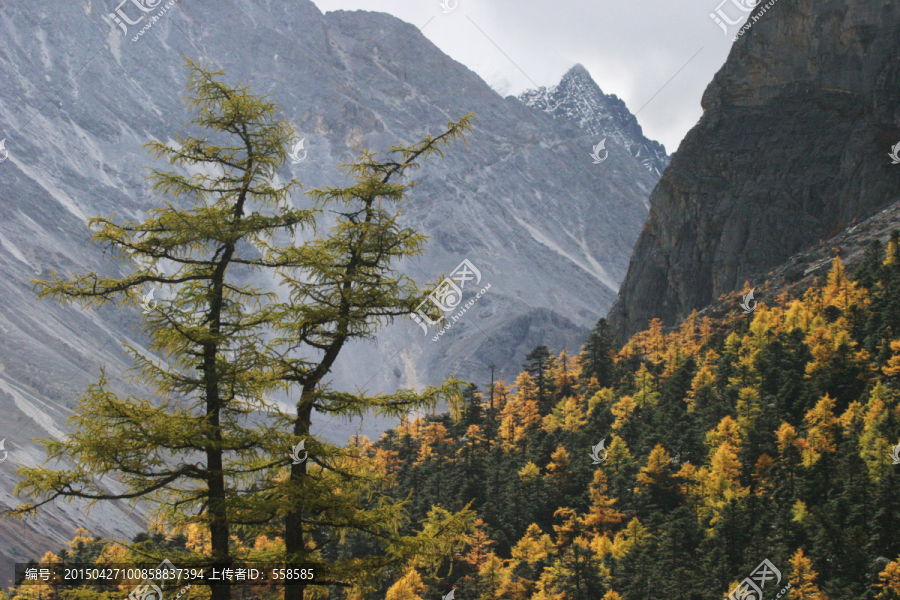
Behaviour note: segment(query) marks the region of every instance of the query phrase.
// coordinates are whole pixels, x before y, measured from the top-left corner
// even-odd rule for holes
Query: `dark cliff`
[[[621,339],[645,327],[649,319],[657,316],[670,326],[724,294],[740,287],[750,274],[768,271],[794,254],[829,237],[883,207],[900,193],[900,165],[893,165],[888,153],[900,138],[900,2],[880,0],[779,0],[736,42],[726,62],[703,94],[703,117],[687,135],[652,194],[650,215],[637,242],[627,274],[608,318]]]

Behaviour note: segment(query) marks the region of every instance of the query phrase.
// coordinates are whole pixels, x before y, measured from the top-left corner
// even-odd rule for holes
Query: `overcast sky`
[[[535,85],[554,85],[573,64],[582,63],[605,93],[620,96],[642,125],[645,135],[664,144],[670,154],[701,115],[700,98],[708,83],[724,62],[739,24],[730,28],[727,37],[710,16],[723,0],[443,0],[456,9],[443,13],[440,0],[313,0],[322,12],[337,10],[367,10],[387,12],[422,29],[423,34],[452,58],[471,68],[502,94],[516,94]],[[742,14],[729,2],[745,3],[749,0],[730,0],[722,9],[733,19]]]

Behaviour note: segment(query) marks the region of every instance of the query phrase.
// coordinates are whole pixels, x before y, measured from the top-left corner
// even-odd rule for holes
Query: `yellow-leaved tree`
[[[406,573],[393,584],[387,591],[385,596],[385,600],[423,600],[420,594],[426,589],[420,575],[415,569],[409,569]]]
[[[791,559],[792,571],[789,581],[791,585],[788,596],[789,600],[829,600],[827,595],[820,591],[815,581],[818,576],[817,572],[813,570],[811,561],[805,555],[802,549],[798,549]]]

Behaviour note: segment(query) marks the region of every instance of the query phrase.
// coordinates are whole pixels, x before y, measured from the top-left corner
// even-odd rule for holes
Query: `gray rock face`
[[[605,95],[582,65],[577,64],[565,74],[558,85],[525,91],[518,97],[527,105],[544,111],[557,118],[561,117],[573,120],[585,132],[599,138],[612,137],[649,171],[659,176],[670,162],[664,146],[657,142],[646,138],[634,115],[628,110],[624,102],[615,95]]]
[[[516,373],[525,354],[538,344],[577,351],[593,323],[611,306],[647,211],[649,194],[658,179],[629,150],[637,143],[627,137],[608,140],[609,159],[595,166],[588,154],[599,139],[584,134],[571,120],[551,116],[512,97],[502,98],[472,72],[444,55],[414,27],[386,15],[361,11],[322,13],[308,0],[286,3],[254,1],[178,2],[132,42],[158,11],[146,15],[123,36],[121,26],[106,21],[117,0],[89,0],[38,9],[31,5],[8,5],[0,18],[5,37],[0,53],[0,131],[10,155],[0,166],[0,408],[5,416],[0,432],[10,456],[0,467],[0,497],[11,507],[16,465],[39,465],[44,458],[33,438],[62,436],[80,391],[96,380],[102,365],[117,391],[148,397],[148,391],[129,385],[122,343],[142,346],[138,307],[109,307],[95,311],[37,301],[30,281],[55,270],[63,276],[95,269],[116,276],[101,248],[88,246],[86,218],[99,214],[138,219],[161,201],[142,179],[151,161],[141,148],[150,139],[166,140],[191,117],[185,113],[183,55],[203,58],[224,69],[232,84],[241,79],[257,93],[269,93],[306,143],[307,161],[284,165],[281,178],[298,177],[306,189],[344,182],[334,167],[355,157],[355,145],[383,152],[391,145],[441,132],[446,123],[474,110],[479,119],[467,150],[461,142],[414,174],[419,184],[410,197],[407,222],[432,236],[425,254],[402,268],[423,284],[450,272],[468,258],[492,288],[435,343],[410,321],[397,322],[379,335],[377,344],[351,346],[333,372],[334,388],[376,391],[434,383],[451,374],[483,384],[492,362],[507,379]],[[142,527],[143,510],[103,503],[86,517],[78,505],[57,504],[27,529],[0,529],[1,553],[23,559],[68,539],[77,524],[103,536],[128,537]],[[313,431],[333,439],[343,439],[357,427],[322,420]],[[118,5],[131,22],[142,16],[136,2]],[[378,424],[367,421],[363,433],[377,433]]]
[[[754,301],[772,306],[781,294],[786,293],[793,297],[800,297],[806,290],[815,285],[822,285],[827,280],[835,255],[839,255],[848,273],[854,271],[864,259],[867,248],[875,239],[886,245],[893,230],[900,229],[900,199],[894,198],[887,207],[876,214],[844,230],[830,239],[814,245],[792,256],[786,261],[770,271],[752,275],[748,281],[754,289]],[[699,311],[697,315],[720,319],[729,313],[742,314],[739,303],[742,297],[738,294],[728,294]]]
[[[646,326],[649,319],[659,316],[669,326],[743,284],[752,273],[766,272],[799,251],[827,238],[878,210],[900,190],[900,170],[886,155],[900,139],[900,46],[900,3],[864,0],[834,0],[826,2],[795,2],[782,0],[769,10],[736,42],[727,61],[703,96],[704,116],[684,140],[652,194],[650,215],[636,246],[625,281],[609,317],[618,336],[623,339]]]

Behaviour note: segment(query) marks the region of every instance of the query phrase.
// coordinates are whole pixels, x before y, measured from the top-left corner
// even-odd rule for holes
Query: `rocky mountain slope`
[[[791,297],[801,297],[804,292],[817,283],[821,284],[826,281],[835,256],[839,256],[848,272],[855,270],[863,260],[866,250],[872,241],[877,240],[887,245],[893,230],[900,230],[900,197],[874,215],[788,258],[785,262],[766,272],[750,274],[746,282],[754,292],[754,300],[771,306],[781,294],[786,293]],[[741,290],[724,294],[715,301],[698,312],[699,317],[707,316],[719,319],[729,314],[739,317],[745,315],[739,306],[742,299]]]
[[[734,45],[728,59],[703,95],[704,115],[685,138],[651,196],[650,215],[638,241],[618,298],[608,318],[621,339],[643,328],[653,316],[671,325],[722,295],[740,287],[753,273],[764,273],[796,253],[873,214],[900,193],[900,166],[892,165],[888,153],[900,137],[900,3],[862,0],[783,0],[767,10]]]
[[[308,0],[286,3],[240,0],[177,3],[161,15],[158,0],[113,5],[103,0],[84,0],[36,10],[11,4],[0,15],[0,137],[9,153],[0,165],[0,405],[5,418],[0,430],[9,457],[0,464],[0,501],[13,506],[14,467],[44,460],[33,438],[62,436],[78,395],[105,367],[118,392],[145,393],[129,384],[122,343],[141,347],[138,307],[110,307],[93,312],[36,300],[30,279],[89,270],[117,274],[100,247],[88,247],[87,218],[99,214],[138,219],[160,201],[142,179],[150,162],[141,146],[151,139],[166,140],[190,117],[185,111],[183,56],[199,57],[225,69],[229,81],[242,80],[258,93],[268,93],[305,141],[306,161],[285,165],[281,178],[298,177],[306,189],[342,183],[335,166],[353,158],[357,146],[383,152],[391,145],[439,133],[447,122],[473,111],[479,118],[467,148],[460,143],[416,173],[418,184],[409,201],[407,222],[432,236],[425,255],[403,267],[420,282],[434,281],[468,259],[492,287],[461,320],[435,342],[410,320],[396,323],[379,336],[377,344],[352,346],[334,371],[335,388],[376,390],[433,383],[452,374],[483,384],[489,376],[485,365],[496,364],[499,375],[518,372],[523,356],[537,344],[577,351],[589,328],[611,306],[647,211],[647,197],[658,179],[628,149],[649,141],[610,136],[608,160],[595,165],[588,153],[600,140],[567,118],[555,118],[512,97],[501,98],[470,70],[446,57],[413,26],[386,15],[360,11],[323,14]],[[126,538],[141,527],[142,511],[105,503],[85,517],[79,505],[56,505],[30,525],[7,523],[0,529],[1,551],[10,561],[66,541],[77,524],[101,535]],[[314,433],[344,440],[355,424],[321,422]],[[363,433],[377,431],[378,424],[366,420]],[[465,301],[479,290],[466,288]],[[577,89],[568,100],[577,104]]]
[[[598,138],[610,138],[624,148],[650,172],[660,175],[670,162],[664,146],[657,142],[646,138],[634,115],[629,111],[624,102],[615,95],[605,95],[582,65],[577,64],[565,74],[558,85],[523,91],[518,97],[527,105],[542,110],[557,118],[567,118],[577,123],[583,131]]]

